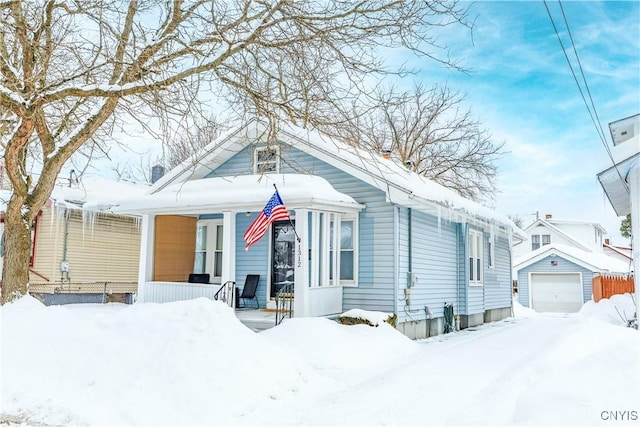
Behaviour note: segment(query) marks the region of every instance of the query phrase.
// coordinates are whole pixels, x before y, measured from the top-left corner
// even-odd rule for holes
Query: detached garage
[[[521,258],[514,260],[514,275],[518,282],[518,302],[539,312],[575,313],[579,311],[584,303],[592,299],[592,281],[595,274],[628,273],[628,265],[602,253],[587,252],[573,247],[559,244],[545,245]]]

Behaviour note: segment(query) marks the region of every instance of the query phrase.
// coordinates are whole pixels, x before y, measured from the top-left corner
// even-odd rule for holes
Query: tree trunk
[[[13,194],[8,204],[4,217],[5,229],[5,247],[1,300],[2,304],[12,301],[27,293],[29,277],[29,265],[31,249],[31,225],[30,210],[24,209],[24,216],[23,213],[23,207],[22,198]]]

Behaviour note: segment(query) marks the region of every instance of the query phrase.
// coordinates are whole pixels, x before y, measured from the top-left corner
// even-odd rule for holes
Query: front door
[[[295,246],[296,236],[293,221],[286,220],[273,223],[272,244],[272,271],[270,296],[274,297],[281,288],[285,285],[294,283],[294,272]]]

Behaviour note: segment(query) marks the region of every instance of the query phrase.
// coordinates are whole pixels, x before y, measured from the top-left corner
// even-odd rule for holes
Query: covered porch
[[[271,174],[205,178],[172,185],[134,200],[123,201],[109,209],[114,212],[142,215],[141,246],[138,285],[138,302],[164,302],[202,297],[213,298],[226,286],[234,285],[242,290],[247,273],[261,275],[256,299],[261,309],[269,309],[263,317],[275,316],[276,297],[280,291],[293,292],[293,313],[295,317],[332,315],[342,312],[342,284],[346,276],[357,274],[357,260],[348,258],[348,251],[340,250],[345,239],[353,242],[358,212],[365,207],[348,196],[337,191],[324,179],[316,176],[293,174]],[[290,220],[273,223],[260,241],[246,251],[242,234],[256,217],[274,192],[275,184],[291,216]],[[190,273],[209,274],[208,283],[188,283]]]

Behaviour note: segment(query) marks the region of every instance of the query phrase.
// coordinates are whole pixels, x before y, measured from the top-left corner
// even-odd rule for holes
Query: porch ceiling
[[[219,177],[199,179],[169,186],[153,194],[149,194],[135,198],[124,199],[109,207],[110,212],[125,214],[192,214],[217,213],[226,211],[237,212],[259,211],[263,209],[265,204],[273,194],[275,184],[287,208],[293,210],[301,208],[337,212],[357,212],[365,207],[349,196],[334,189],[326,180],[321,177],[301,174],[265,174],[263,175],[251,175]]]

